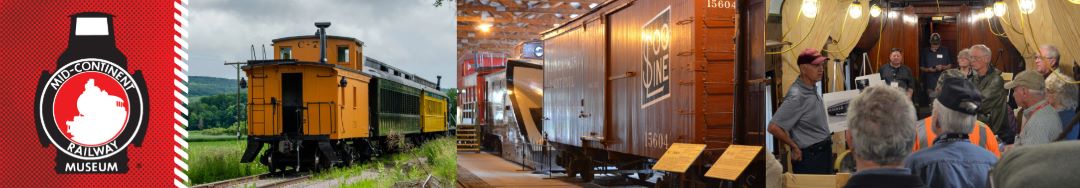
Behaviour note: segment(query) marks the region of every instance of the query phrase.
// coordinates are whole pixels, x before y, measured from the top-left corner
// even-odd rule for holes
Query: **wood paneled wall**
[[[1000,34],[1004,32],[996,22],[996,21],[988,23],[987,19],[972,19],[974,15],[983,10],[983,7],[977,7],[961,6],[959,15],[957,21],[959,32],[958,49],[971,47],[976,44],[986,44],[992,51],[993,59],[992,64],[1001,71],[1017,73],[1022,70],[1024,65],[1022,57],[1012,43],[1003,37],[996,36],[990,29],[992,23],[996,32]]]
[[[872,68],[871,72],[875,73],[880,67],[888,64],[892,48],[902,48],[904,57],[904,64],[909,68],[918,76],[918,70],[917,72],[919,53],[918,55],[919,45],[918,41],[920,33],[917,16],[914,11],[914,7],[906,7],[901,10],[884,11],[878,19],[877,24],[884,24],[884,26],[871,24],[869,27],[883,27],[878,35],[878,42],[872,47],[868,51]]]
[[[990,30],[991,26],[999,33],[1003,32],[996,22],[988,22],[986,18],[973,19],[984,7],[957,6],[955,7],[942,7],[941,12],[925,7],[906,7],[901,10],[896,10],[896,16],[889,16],[891,11],[884,11],[881,17],[872,19],[857,48],[853,53],[867,52],[873,69],[870,73],[875,73],[877,69],[889,62],[890,51],[893,47],[904,49],[904,63],[918,76],[919,51],[921,47],[928,46],[928,31],[931,24],[927,22],[931,19],[923,19],[933,16],[956,16],[957,21],[953,23],[933,24],[933,30],[942,34],[944,46],[951,48],[954,55],[962,49],[978,44],[986,45],[993,50],[993,63],[996,68],[1005,72],[1018,72],[1023,70],[1023,60],[1016,48],[1005,38],[997,36]],[[858,70],[858,64],[862,61],[860,56],[853,54],[854,70]],[[919,23],[911,22],[912,16],[916,19]]]

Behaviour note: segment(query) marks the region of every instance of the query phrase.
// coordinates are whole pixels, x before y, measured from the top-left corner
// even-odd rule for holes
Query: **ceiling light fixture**
[[[1036,4],[1034,0],[1019,0],[1018,5],[1019,3],[1019,10],[1024,14],[1032,14],[1036,7]]]
[[[851,16],[851,18],[856,19],[860,18],[862,14],[862,7],[858,0],[855,0],[850,4],[848,9],[849,11],[849,16]]]
[[[493,25],[488,23],[478,24],[477,29],[478,29],[483,32],[490,32],[490,31],[493,26]]]
[[[815,18],[818,12],[819,4],[817,0],[803,0],[803,3],[801,8],[803,15],[809,18]]]
[[[1000,1],[996,2],[995,2],[993,6],[994,11],[994,15],[998,17],[1001,17],[1005,15],[1007,11],[1007,6],[1004,2]]]
[[[870,15],[875,18],[880,16],[882,10],[881,9],[878,5],[875,4],[871,6],[870,11]],[[1076,0],[1079,1],[1080,1],[1080,0]]]

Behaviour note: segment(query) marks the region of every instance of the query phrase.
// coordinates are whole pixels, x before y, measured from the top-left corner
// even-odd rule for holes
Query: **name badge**
[[[943,54],[937,54],[937,58],[940,59],[944,58],[943,57]]]

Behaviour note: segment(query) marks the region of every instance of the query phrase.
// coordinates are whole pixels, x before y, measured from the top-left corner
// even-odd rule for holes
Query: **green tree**
[[[236,123],[238,114],[240,122],[246,120],[246,104],[242,103],[238,104],[236,99],[237,97],[235,93],[220,94],[203,97],[189,104],[190,113],[189,118],[191,126],[188,127],[189,130],[198,130],[212,128],[227,128],[232,126]],[[240,98],[241,102],[246,102],[246,94],[241,93]]]

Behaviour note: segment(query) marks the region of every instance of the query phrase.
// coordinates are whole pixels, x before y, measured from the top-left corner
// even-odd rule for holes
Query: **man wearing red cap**
[[[788,91],[782,103],[771,122],[767,130],[785,144],[792,148],[792,172],[802,174],[831,174],[833,161],[830,134],[826,118],[827,118],[821,95],[817,94],[816,83],[822,79],[823,71],[822,64],[829,59],[822,56],[817,50],[807,49],[799,55],[797,62],[801,73],[798,78]]]

